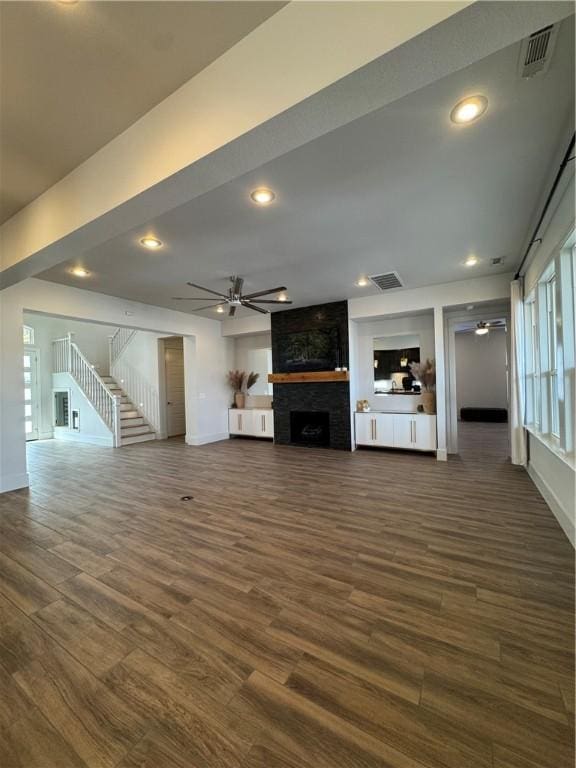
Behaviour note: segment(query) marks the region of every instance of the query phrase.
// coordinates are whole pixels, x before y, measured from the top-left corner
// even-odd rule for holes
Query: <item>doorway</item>
[[[462,459],[470,458],[477,462],[480,458],[508,460],[509,455],[509,435],[508,420],[509,398],[508,367],[508,342],[507,323],[505,318],[494,318],[475,322],[456,330],[455,340],[456,396],[458,440],[458,452]]]
[[[186,431],[184,368],[183,337],[169,337],[163,339],[165,391],[166,395],[166,433],[168,437],[172,437],[184,435]]]
[[[25,427],[26,442],[39,439],[40,412],[39,366],[39,354],[37,349],[26,348],[23,356],[24,378]]]

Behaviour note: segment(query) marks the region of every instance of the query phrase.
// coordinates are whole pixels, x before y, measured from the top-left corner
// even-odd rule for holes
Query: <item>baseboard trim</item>
[[[448,459],[448,453],[446,449],[437,449],[436,451],[436,455],[437,461],[447,461]]]
[[[108,447],[113,447],[113,436],[107,437],[92,435],[88,435],[71,431],[63,431],[54,435],[55,440],[86,443],[91,444]]]
[[[556,518],[559,524],[574,548],[576,548],[576,530],[575,523],[571,518],[569,513],[562,506],[554,492],[534,467],[529,463],[527,467],[527,472],[546,503]]]
[[[209,435],[195,436],[190,436],[186,435],[185,441],[187,445],[196,446],[200,446],[206,444],[220,441],[224,440],[228,440],[230,436],[228,432],[224,432],[220,433],[214,433]]]
[[[0,493],[5,493],[29,487],[29,477],[28,473],[17,474],[3,476],[0,482]]]

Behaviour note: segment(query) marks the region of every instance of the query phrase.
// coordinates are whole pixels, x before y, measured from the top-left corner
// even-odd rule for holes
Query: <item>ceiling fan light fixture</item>
[[[250,194],[251,199],[256,203],[263,206],[268,205],[274,201],[276,196],[273,191],[264,187],[253,190]]]
[[[284,302],[288,301],[288,297],[286,293],[280,293],[277,298],[279,302]]]
[[[356,284],[359,287],[366,287],[369,283],[369,278],[364,275],[362,275],[357,279]]]
[[[489,333],[489,324],[481,321],[477,325],[477,326],[475,330],[475,334],[481,336],[485,335]]]
[[[221,305],[219,305],[216,310],[217,312],[221,314],[224,313],[224,307]]]

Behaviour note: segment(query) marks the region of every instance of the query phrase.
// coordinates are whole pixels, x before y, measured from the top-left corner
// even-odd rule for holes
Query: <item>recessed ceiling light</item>
[[[464,262],[465,266],[470,267],[475,266],[478,262],[479,260],[477,256],[473,255],[469,255]]]
[[[365,276],[361,276],[356,280],[356,285],[360,287],[364,287],[368,285],[369,283],[369,279]]]
[[[90,275],[89,271],[82,267],[75,267],[70,270],[70,271],[74,276],[81,277],[86,277]]]
[[[487,97],[480,95],[466,98],[456,104],[452,110],[450,116],[453,123],[460,124],[464,124],[472,122],[481,116],[487,109],[488,102]]]
[[[143,246],[149,249],[156,249],[161,248],[163,244],[160,240],[152,236],[148,236],[141,239],[140,242]]]
[[[260,205],[266,205],[270,204],[274,200],[276,196],[274,192],[267,188],[260,188],[253,190],[250,194],[251,199],[256,203]]]
[[[57,1],[61,4],[68,5],[73,5],[78,3],[78,0],[59,0]]]
[[[286,302],[288,299],[288,297],[286,293],[280,293],[277,298],[279,302]]]
[[[224,307],[222,306],[218,306],[216,311],[218,312],[216,313],[224,313]]]

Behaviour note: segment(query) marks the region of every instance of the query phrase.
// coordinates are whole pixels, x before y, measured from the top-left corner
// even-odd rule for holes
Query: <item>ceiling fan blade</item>
[[[224,305],[227,302],[220,302],[209,305],[202,307],[195,307],[193,311],[200,311]]]
[[[197,300],[204,301],[209,300],[210,297],[170,297],[174,300],[190,300],[199,301]]]
[[[233,286],[232,290],[235,295],[239,295],[241,293],[244,280],[240,277],[235,275],[232,279]]]
[[[219,297],[220,298],[225,299],[229,298],[226,295],[212,290],[197,284],[188,281],[186,285],[197,288]]]
[[[290,300],[273,300],[259,299],[256,299],[252,300],[248,300],[251,304],[252,302],[253,301],[259,304],[263,303],[268,304],[286,304],[288,305],[294,303]],[[245,297],[242,298],[245,299]]]
[[[242,299],[248,299],[255,298],[259,296],[263,296],[268,294],[280,292],[286,290],[286,286],[281,286],[272,289],[264,290],[249,294],[243,296]]]
[[[229,317],[234,317],[236,310],[236,305],[231,305],[229,309]]]
[[[259,307],[255,305],[250,302],[246,302],[242,301],[242,306],[249,308],[260,313],[267,314],[268,314],[268,311]]]

